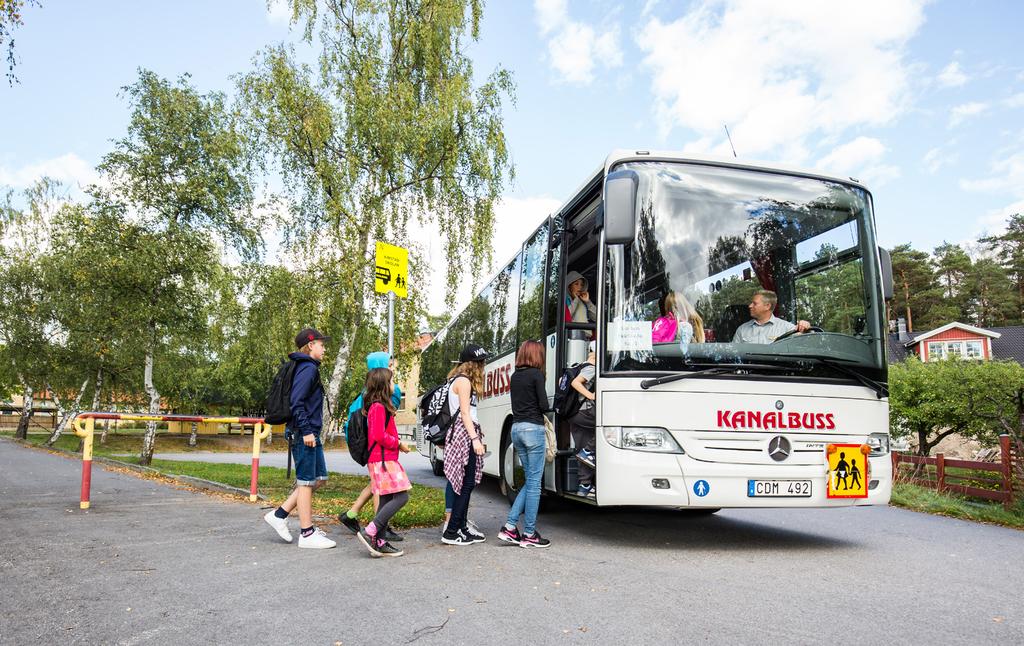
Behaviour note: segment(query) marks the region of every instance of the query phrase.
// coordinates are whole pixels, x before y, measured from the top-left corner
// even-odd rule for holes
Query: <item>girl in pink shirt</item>
[[[379,495],[379,505],[377,513],[373,520],[359,532],[358,537],[373,557],[401,556],[404,552],[393,546],[384,538],[389,521],[408,501],[408,491],[412,487],[404,469],[398,461],[400,452],[408,452],[412,449],[400,441],[394,419],[395,410],[391,401],[392,387],[392,371],[385,368],[376,368],[367,373],[364,402],[367,419],[369,458],[367,465],[373,494]]]

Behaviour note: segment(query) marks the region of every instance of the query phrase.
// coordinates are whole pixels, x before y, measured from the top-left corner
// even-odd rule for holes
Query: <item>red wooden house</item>
[[[916,333],[901,332],[889,335],[889,361],[896,362],[904,360],[907,356],[914,355],[924,362],[935,361],[949,357],[957,357],[974,360],[1001,360],[1012,359],[1024,364],[1024,326],[982,328],[959,322],[952,322],[929,331]]]

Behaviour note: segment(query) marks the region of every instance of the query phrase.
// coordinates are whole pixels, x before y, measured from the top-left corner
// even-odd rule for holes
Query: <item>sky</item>
[[[1024,54],[1019,45],[1019,26],[1024,24],[1024,2],[989,0],[861,0],[857,2],[732,0],[490,0],[486,5],[480,39],[468,47],[479,81],[500,66],[513,72],[517,87],[514,104],[505,105],[505,129],[517,175],[499,203],[494,256],[498,264],[616,148],[677,150],[732,156],[723,126],[728,125],[739,158],[781,163],[860,178],[873,192],[879,241],[887,248],[905,242],[927,251],[946,241],[968,244],[984,233],[999,233],[1008,215],[1024,211]],[[118,89],[133,82],[140,66],[172,78],[188,73],[198,90],[233,93],[233,76],[250,69],[253,56],[266,45],[298,40],[281,6],[255,0],[150,2],[43,0],[43,6],[25,9],[25,25],[15,33],[20,84],[0,87],[0,184],[22,189],[44,173],[77,187],[96,181],[95,165],[125,131],[129,110]],[[439,312],[446,287],[436,279],[430,293],[432,309]]]

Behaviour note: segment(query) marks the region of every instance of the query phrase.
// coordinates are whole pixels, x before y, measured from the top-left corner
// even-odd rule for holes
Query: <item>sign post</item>
[[[375,266],[374,275],[376,293],[388,293],[388,352],[390,356],[394,357],[394,300],[396,296],[403,298],[407,298],[408,262],[408,250],[400,247],[377,241],[376,245]]]

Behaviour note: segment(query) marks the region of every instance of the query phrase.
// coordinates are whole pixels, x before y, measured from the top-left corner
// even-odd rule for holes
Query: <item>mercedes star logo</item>
[[[768,447],[768,453],[771,458],[776,461],[782,461],[788,458],[791,453],[791,443],[783,436],[775,436],[770,441]]]
[[[784,404],[782,400],[777,400],[775,403],[775,407],[777,410],[781,410],[784,408]]]

